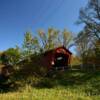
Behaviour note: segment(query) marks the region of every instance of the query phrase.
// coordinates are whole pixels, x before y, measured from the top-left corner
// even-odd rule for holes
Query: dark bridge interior
[[[68,56],[64,54],[60,53],[57,53],[55,56],[54,67],[63,67],[68,65]]]

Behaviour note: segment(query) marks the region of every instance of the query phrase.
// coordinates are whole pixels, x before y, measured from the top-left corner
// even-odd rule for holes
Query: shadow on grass
[[[60,72],[53,72],[55,73],[51,76],[53,77],[45,77],[47,78],[43,77],[43,78],[39,80],[40,81],[35,84],[34,85],[34,82],[32,86],[38,88],[52,88],[58,86],[63,86],[67,88],[67,87],[71,87],[75,86],[78,87],[84,85],[82,86],[88,85],[88,83],[92,84],[90,85],[96,85],[94,86],[92,87],[96,87],[96,86],[97,85],[93,83],[97,82],[100,86],[99,78],[100,76],[100,72],[92,72],[94,73],[89,72],[85,72],[78,70],[66,70],[68,71]]]
[[[25,87],[25,85],[29,85],[33,87],[34,88],[40,89],[49,88],[49,89],[52,88],[59,86],[62,86],[66,88],[72,88],[76,86],[76,87],[80,87],[85,89],[83,90],[87,93],[90,92],[92,96],[93,95],[98,94],[100,93],[100,73],[99,71],[93,72],[91,72],[87,71],[89,72],[78,70],[74,70],[58,71],[54,71],[51,76],[47,77],[44,77],[35,73],[31,73],[32,71],[29,72],[29,71],[18,70],[13,76],[12,80],[16,83],[13,84],[13,86],[7,87],[6,86],[0,90],[1,93],[9,92],[13,92],[18,91],[23,87]]]
[[[14,83],[16,82],[12,83],[13,82],[6,84],[0,84],[0,93],[1,93],[14,92],[19,90],[20,85],[16,84]]]

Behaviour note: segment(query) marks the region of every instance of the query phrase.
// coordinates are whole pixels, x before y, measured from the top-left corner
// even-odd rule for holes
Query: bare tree
[[[99,40],[100,40],[100,0],[89,0],[89,1],[86,7],[85,8],[81,8],[80,13],[79,20],[78,21],[78,25],[80,23],[84,23],[85,24],[85,28],[87,29],[89,34],[87,35],[90,35],[91,37],[91,35],[95,37]]]

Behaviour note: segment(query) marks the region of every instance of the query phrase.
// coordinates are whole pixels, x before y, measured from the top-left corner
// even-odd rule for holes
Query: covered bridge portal
[[[48,65],[48,69],[56,68],[59,69],[64,68],[68,68],[68,66],[70,63],[72,53],[67,49],[63,46],[47,51],[43,54],[44,56],[44,63],[47,67]]]

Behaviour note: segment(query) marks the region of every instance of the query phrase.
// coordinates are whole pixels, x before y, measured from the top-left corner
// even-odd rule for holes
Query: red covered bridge
[[[59,47],[58,47],[48,51],[47,50],[44,54],[43,52],[43,57],[42,61],[43,65],[48,67],[48,69],[55,68],[59,69],[64,68],[68,68],[69,63],[70,65],[71,57],[72,53],[67,49],[63,46]]]
[[[41,54],[36,56],[32,55],[30,56],[31,60],[29,61],[26,59],[18,63],[18,65],[22,66],[20,67],[22,72],[25,73],[29,73],[27,74],[31,73],[35,73],[33,72],[37,73],[41,74],[40,73],[44,74],[52,69],[62,69],[66,68],[67,70],[68,66],[69,64],[70,66],[71,57],[72,53],[67,49],[63,46],[62,46],[55,48],[47,51]]]

